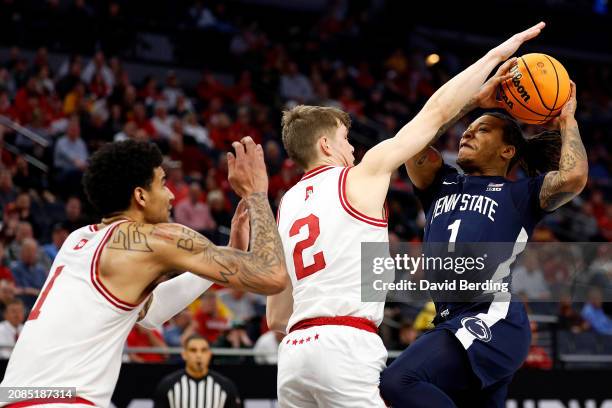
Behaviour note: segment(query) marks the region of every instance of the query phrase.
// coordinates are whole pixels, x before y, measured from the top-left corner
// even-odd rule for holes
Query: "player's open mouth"
[[[461,143],[460,145],[460,149],[465,147],[469,148],[473,150],[475,150],[473,146],[472,146],[467,143]]]

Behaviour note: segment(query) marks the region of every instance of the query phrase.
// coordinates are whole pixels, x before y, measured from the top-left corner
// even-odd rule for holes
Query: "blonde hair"
[[[333,134],[338,127],[343,125],[350,130],[351,122],[350,116],[345,112],[339,109],[331,107],[299,105],[291,109],[283,112],[282,123],[282,139],[285,150],[291,159],[297,163],[300,167],[305,168],[315,159],[317,154],[316,143],[320,137]]]

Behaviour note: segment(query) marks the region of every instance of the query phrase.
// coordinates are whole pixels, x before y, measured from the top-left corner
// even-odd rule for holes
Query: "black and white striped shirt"
[[[215,372],[211,371],[203,378],[196,379],[188,375],[185,370],[180,370],[165,377],[158,386],[155,394],[154,403],[154,408],[238,408],[242,406],[236,387],[232,381]]]

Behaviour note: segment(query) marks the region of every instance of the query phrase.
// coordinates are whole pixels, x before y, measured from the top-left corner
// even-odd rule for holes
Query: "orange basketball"
[[[513,77],[500,85],[499,89],[501,98],[507,111],[515,118],[521,122],[533,124],[541,124],[560,114],[561,109],[570,97],[570,81],[568,73],[561,63],[554,58],[540,53],[531,53],[519,57],[516,66],[512,69]]]

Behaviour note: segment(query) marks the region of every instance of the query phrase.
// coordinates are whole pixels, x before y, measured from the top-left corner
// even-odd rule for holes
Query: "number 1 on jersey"
[[[461,221],[462,220],[458,219],[447,227],[447,229],[451,230],[451,234],[449,239],[448,252],[454,252],[455,248],[455,244],[457,237],[459,228]]]
[[[303,253],[304,250],[313,246],[320,234],[319,218],[315,214],[310,214],[309,216],[296,220],[291,227],[289,234],[290,237],[296,236],[305,225],[308,229],[308,236],[304,239],[296,243],[293,253],[293,258],[297,281],[311,275],[325,268],[326,264],[322,250],[313,255],[314,261],[312,265],[304,266]]]
[[[44,304],[46,298],[54,283],[56,279],[62,271],[65,265],[61,265],[56,268],[54,273],[51,279],[44,289],[40,294],[26,321],[35,320],[39,317],[42,305]]]

